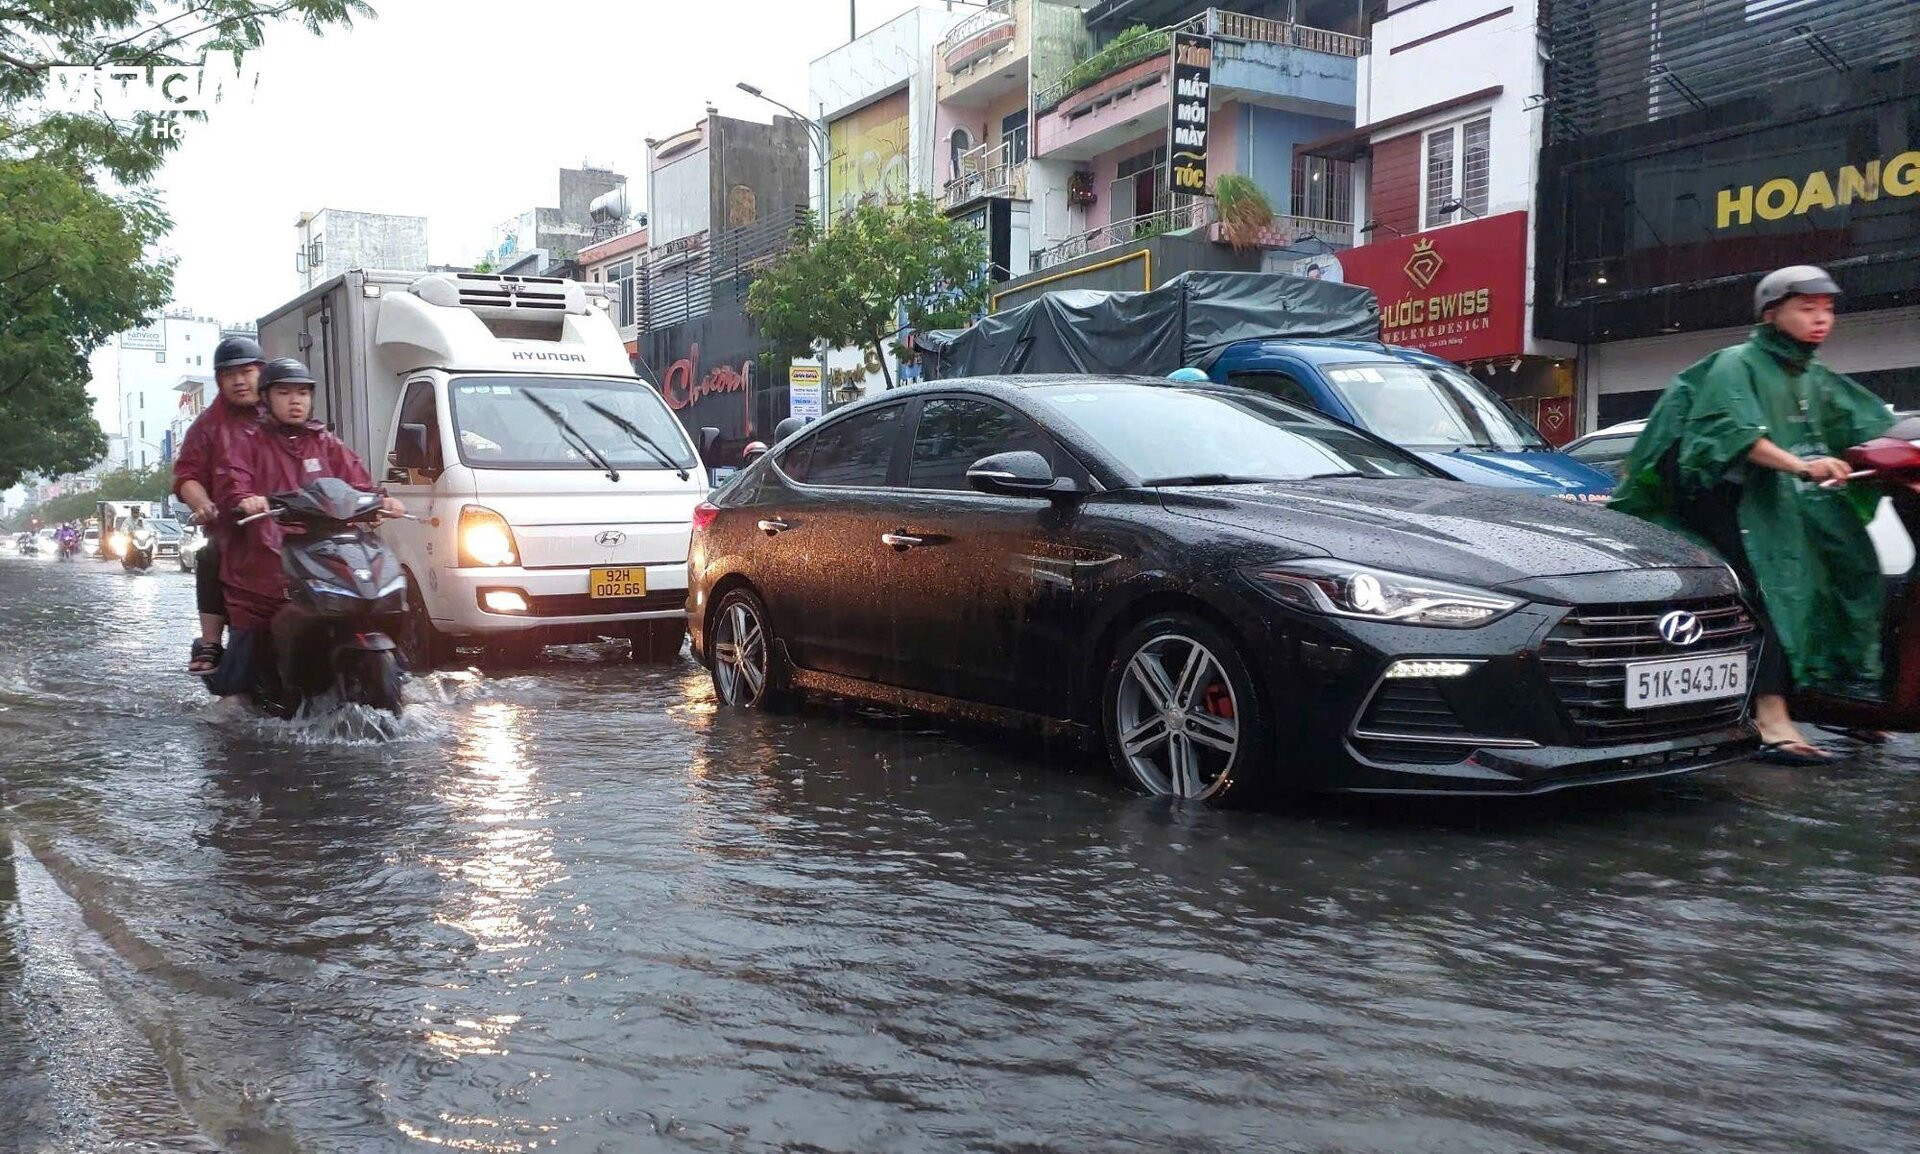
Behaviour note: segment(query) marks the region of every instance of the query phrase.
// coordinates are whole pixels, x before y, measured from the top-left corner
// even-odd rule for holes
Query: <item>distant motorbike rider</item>
[[[224,653],[222,642],[227,613],[221,585],[220,564],[223,529],[219,524],[212,494],[222,431],[230,425],[254,425],[260,418],[258,384],[266,359],[259,343],[245,336],[230,336],[218,343],[213,358],[218,397],[194,422],[183,437],[174,465],[174,493],[191,509],[194,520],[202,526],[204,542],[196,559],[195,578],[200,634],[191,647],[189,671],[199,675],[210,675],[219,665]]]
[[[404,506],[374,483],[362,460],[318,421],[311,419],[314,378],[304,364],[291,357],[268,361],[259,381],[267,412],[259,422],[226,428],[215,473],[214,502],[230,521],[269,511],[268,495],[293,490],[325,477],[337,478],[362,491],[381,493],[388,514],[404,515]],[[295,684],[293,662],[300,631],[309,623],[304,614],[288,603],[285,578],[279,554],[284,531],[272,518],[264,518],[234,529],[221,556],[221,578],[238,655],[241,634],[247,635],[246,649],[252,650],[260,630],[270,629],[277,656],[281,687]]]
[[[1763,760],[1796,765],[1827,765],[1837,757],[1808,741],[1789,717],[1786,695],[1794,685],[1872,699],[1882,696],[1880,649],[1883,585],[1875,550],[1865,530],[1879,503],[1869,491],[1821,489],[1821,482],[1846,480],[1852,469],[1837,453],[1882,434],[1893,422],[1887,406],[1867,390],[1824,366],[1815,355],[1834,327],[1834,303],[1841,289],[1821,268],[1793,265],[1762,278],[1753,302],[1759,323],[1744,344],[1721,350],[1684,371],[1663,394],[1629,456],[1624,480],[1610,507],[1689,533],[1717,549],[1734,567],[1759,604],[1768,637],[1753,685]]]

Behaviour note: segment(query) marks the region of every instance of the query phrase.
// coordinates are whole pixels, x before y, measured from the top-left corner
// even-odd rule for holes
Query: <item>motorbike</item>
[[[242,525],[261,518],[273,518],[287,530],[280,553],[291,606],[311,623],[295,639],[296,684],[281,684],[271,639],[261,630],[247,659],[251,684],[245,688],[261,711],[289,719],[309,704],[327,699],[402,714],[402,673],[392,632],[407,614],[407,581],[397,554],[370,531],[383,516],[380,496],[356,490],[339,479],[321,478],[300,489],[270,496],[268,511],[240,520]],[[238,689],[229,677],[210,679],[212,690]]]
[[[121,564],[126,572],[144,572],[151,568],[155,550],[156,536],[151,528],[141,525],[130,528],[127,532],[125,547],[121,554]]]
[[[79,540],[77,536],[60,538],[57,542],[57,558],[63,562],[70,562],[76,559],[79,553]]]
[[[1912,579],[1920,573],[1890,578],[1882,634],[1882,649],[1885,677],[1881,699],[1852,698],[1825,691],[1801,690],[1794,694],[1790,707],[1795,719],[1828,728],[1920,732],[1920,580]],[[1844,456],[1855,471],[1845,485],[1871,486],[1886,496],[1896,517],[1913,541],[1920,544],[1920,418],[1906,418],[1896,423],[1885,435],[1848,450]],[[1822,487],[1838,487],[1832,481]]]

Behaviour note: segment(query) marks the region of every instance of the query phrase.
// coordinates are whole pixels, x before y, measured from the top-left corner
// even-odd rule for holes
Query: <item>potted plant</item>
[[[1242,174],[1225,174],[1216,179],[1214,193],[1222,234],[1231,247],[1238,251],[1255,246],[1269,230],[1275,218],[1271,205],[1264,193],[1250,177]]]
[[[1093,173],[1089,170],[1077,170],[1070,174],[1068,185],[1068,202],[1070,206],[1080,208],[1090,208],[1098,199],[1093,186]]]

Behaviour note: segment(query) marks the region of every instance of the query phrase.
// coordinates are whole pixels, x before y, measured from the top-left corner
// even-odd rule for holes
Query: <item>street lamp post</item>
[[[805,125],[818,148],[819,161],[816,167],[819,201],[819,222],[822,229],[826,227],[828,216],[827,164],[830,153],[830,136],[827,128],[821,121],[806,116],[797,110],[765,94],[760,88],[743,81],[736,84],[737,88],[751,96],[766,102],[784,111]]]

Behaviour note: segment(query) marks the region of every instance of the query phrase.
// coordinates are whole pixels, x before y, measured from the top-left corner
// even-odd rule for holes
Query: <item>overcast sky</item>
[[[225,322],[254,319],[296,293],[294,222],[301,212],[329,208],[426,215],[432,261],[468,264],[486,251],[492,226],[532,207],[558,205],[557,170],[588,162],[624,173],[637,200],[644,200],[644,140],[692,127],[710,101],[728,115],[767,121],[776,110],[734,88],[743,79],[792,106],[805,108],[808,63],[847,39],[848,0],[372,0],[380,18],[317,38],[289,24],[269,31],[255,102],[222,104],[188,133],[158,179],[175,225],[165,247],[180,257],[174,300]],[[862,34],[915,5],[911,0],[857,0]]]

